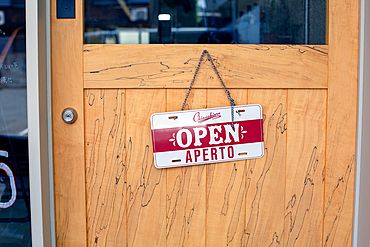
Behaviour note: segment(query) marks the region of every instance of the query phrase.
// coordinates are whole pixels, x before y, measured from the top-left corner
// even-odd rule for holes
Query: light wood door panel
[[[264,125],[264,133],[265,155],[261,159],[251,160],[247,162],[246,205],[246,227],[245,246],[275,246],[283,246],[285,207],[286,165],[287,145],[287,90],[273,90],[269,89],[265,90],[256,89],[254,90],[248,90],[248,104],[260,103],[263,109]]]
[[[150,128],[150,115],[156,112],[162,112],[166,110],[166,106],[163,101],[166,99],[166,93],[164,89],[154,90],[146,89],[142,90],[138,89],[126,90],[127,98],[126,116],[128,120],[126,124],[126,143],[128,151],[127,164],[127,186],[128,200],[127,204],[128,208],[127,216],[128,246],[144,246],[148,245],[155,246],[166,246],[166,170],[156,169],[153,164],[153,155],[151,135],[146,133],[151,133]]]
[[[245,216],[245,200],[246,168],[246,160],[233,162],[212,164],[206,166],[207,172],[207,224],[206,246],[241,246],[244,240]],[[221,106],[228,106],[230,103],[223,89],[207,89],[207,107],[211,108]],[[232,90],[229,92],[237,104],[244,105],[248,104],[248,90],[244,89]]]
[[[328,1],[328,44],[323,46],[287,45],[83,45],[83,33],[82,2],[76,1],[76,19],[55,19],[55,1],[52,1],[52,75],[54,164],[57,246],[306,246],[351,246],[353,205],[357,90],[358,30],[359,2],[350,0]],[[265,155],[262,159],[165,169],[156,169],[153,164],[152,144],[149,120],[151,113],[180,110],[200,55],[204,48],[208,50],[237,105],[259,103],[263,107]],[[227,97],[208,61],[203,61],[185,109],[193,109],[228,106]],[[78,112],[78,119],[72,126],[61,121],[61,111],[67,107],[74,107]]]
[[[325,171],[326,112],[326,90],[288,90],[288,96],[287,119],[287,144],[285,202],[286,211],[285,216],[284,240],[285,246],[322,246],[323,214],[323,207]]]
[[[288,246],[321,246],[323,229],[326,120],[327,90],[305,90],[243,89],[230,91],[236,102],[243,104],[259,102],[263,106],[264,120],[265,155],[262,159],[158,170],[154,167],[152,158],[151,141],[146,133],[150,132],[149,116],[154,112],[168,111],[180,108],[182,103],[177,100],[187,92],[182,89],[155,90],[145,89],[90,89],[85,91],[86,174],[88,247],[96,244],[100,246],[141,246],[149,244],[155,246],[251,246],[278,243]],[[186,108],[200,107],[227,106],[228,102],[225,92],[220,89],[196,89],[191,94]],[[158,102],[159,97],[165,100]]]
[[[87,221],[88,244],[91,245],[95,242],[108,246],[112,246],[127,241],[127,208],[125,204],[127,200],[126,161],[125,136],[126,127],[125,116],[125,90],[85,90],[85,117],[88,122],[85,124],[92,127],[86,129],[85,135],[86,169],[86,189]]]
[[[167,246],[191,246],[198,247],[206,246],[206,204],[207,200],[206,193],[206,165],[184,167],[166,170],[167,176],[167,224]],[[193,89],[190,94],[185,107],[186,110],[206,108],[206,89]],[[187,91],[186,89],[168,89],[166,103],[167,107],[167,111],[174,111],[178,110],[179,104],[179,99],[183,99]]]

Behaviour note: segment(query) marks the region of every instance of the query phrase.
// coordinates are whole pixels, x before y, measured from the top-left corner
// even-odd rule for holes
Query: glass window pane
[[[0,58],[0,246],[31,246],[30,208],[29,203],[30,198],[29,181],[28,144],[27,109],[26,67],[25,30],[25,0],[0,0],[0,49],[1,53]]]
[[[309,44],[325,44],[326,6],[326,0],[189,0],[85,0],[85,43],[153,44],[159,43],[196,44]]]

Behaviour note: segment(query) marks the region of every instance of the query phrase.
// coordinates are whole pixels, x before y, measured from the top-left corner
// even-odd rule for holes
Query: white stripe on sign
[[[231,107],[221,107],[219,108],[212,108],[195,110],[181,111],[171,112],[169,115],[169,112],[152,114],[151,119],[151,129],[157,129],[170,128],[186,126],[196,126],[201,123],[205,123],[209,124],[231,122]],[[249,120],[262,119],[262,107],[256,103],[255,105],[251,105],[237,106],[234,107],[234,121],[245,121]]]
[[[261,158],[264,154],[264,148],[263,142],[259,142],[255,143],[251,143],[236,145],[212,147],[174,151],[154,153],[155,165],[158,168],[174,167],[191,165],[233,161],[238,160]]]

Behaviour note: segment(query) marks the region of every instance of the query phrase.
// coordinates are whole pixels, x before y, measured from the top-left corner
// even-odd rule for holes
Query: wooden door
[[[56,214],[56,230],[58,246],[333,246],[350,246],[352,234],[357,93],[358,36],[359,1],[347,0],[328,1],[327,45],[316,46],[298,45],[83,45],[82,3],[77,1],[76,19],[55,19],[55,1],[52,1],[52,71],[54,170]],[[157,170],[153,164],[149,118],[152,113],[179,110],[201,53],[204,48],[208,50],[235,102],[240,105],[258,103],[263,107],[264,123],[265,155],[261,159]],[[228,101],[208,61],[202,64],[186,109],[228,106]],[[65,124],[60,117],[65,107],[74,107],[78,113],[78,120],[73,124]]]

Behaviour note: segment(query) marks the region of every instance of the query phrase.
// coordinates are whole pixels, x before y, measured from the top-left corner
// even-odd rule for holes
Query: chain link
[[[234,109],[235,103],[233,99],[232,99],[229,91],[227,90],[225,85],[218,71],[215,66],[209,53],[207,50],[203,50],[203,51],[200,57],[198,65],[196,69],[190,85],[189,89],[187,93],[184,101],[182,105],[181,111],[184,109],[185,105],[191,90],[195,80],[195,78],[197,74],[205,53],[207,54],[207,60],[209,60],[210,61],[215,72],[218,77],[220,82],[224,89],[227,95],[229,100],[230,100],[231,108],[232,127],[234,128]]]

